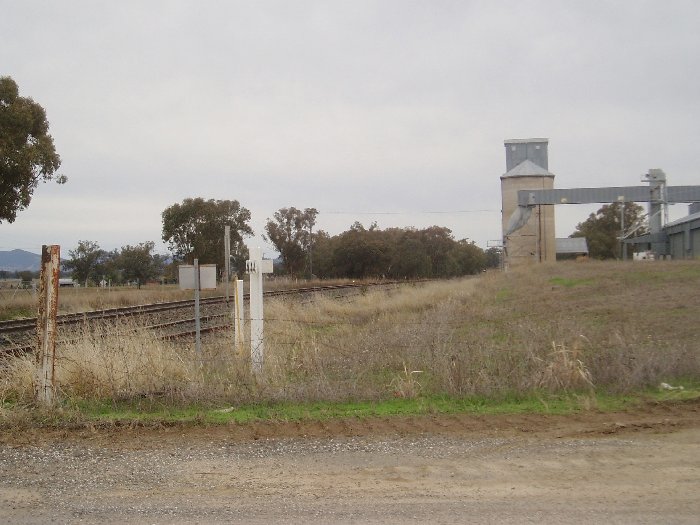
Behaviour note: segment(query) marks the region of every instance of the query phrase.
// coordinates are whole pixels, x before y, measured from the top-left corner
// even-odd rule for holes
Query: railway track
[[[168,338],[175,338],[188,336],[194,333],[195,320],[191,313],[194,308],[194,299],[107,309],[59,315],[57,321],[59,334],[75,334],[79,329],[96,325],[100,323],[117,323],[122,320],[137,319],[147,328],[161,333]],[[20,354],[33,351],[36,345],[37,318],[0,321],[0,354]],[[225,295],[200,299],[200,319],[202,332],[208,332],[230,328],[230,314]],[[275,290],[264,292],[264,297],[300,296],[324,293],[339,292],[343,295],[369,287],[396,286],[407,281],[388,281],[376,283],[348,284],[307,287],[283,290]],[[243,301],[248,302],[249,297],[246,293]],[[59,337],[59,343],[65,338]]]

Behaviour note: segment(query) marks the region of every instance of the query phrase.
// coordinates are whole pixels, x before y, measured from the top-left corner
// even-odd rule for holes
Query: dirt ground
[[[56,523],[629,523],[700,523],[700,401],[653,404],[624,413],[603,414],[592,411],[573,416],[529,415],[495,416],[468,415],[335,421],[327,423],[265,423],[209,427],[119,427],[64,430],[31,430],[0,434],[0,522],[23,524]]]

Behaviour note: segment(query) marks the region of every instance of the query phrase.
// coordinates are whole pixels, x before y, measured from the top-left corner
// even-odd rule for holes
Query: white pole
[[[263,265],[261,247],[250,248],[250,258],[246,263],[247,268],[250,278],[250,298],[249,302],[251,334],[251,364],[253,372],[258,373],[262,372],[264,351],[263,338],[264,319],[263,316],[263,274],[264,270]]]
[[[262,273],[257,270],[250,274],[250,314],[251,336],[251,359],[253,371],[259,374],[262,370],[264,350],[263,343],[263,330],[264,326],[263,317],[262,290]]]
[[[200,312],[200,279],[198,258],[194,258],[194,277],[195,299],[195,320],[196,342],[196,351],[198,356],[201,356]]]
[[[617,198],[620,203],[621,211],[620,215],[621,239],[621,258],[624,262],[626,259],[625,231],[625,223],[624,219],[625,207],[625,196],[621,196]]]
[[[230,225],[225,225],[224,243],[225,255],[225,291],[226,303],[228,306],[229,300],[229,292],[230,270]]]
[[[234,325],[235,347],[236,354],[240,355],[243,351],[244,340],[243,327],[243,316],[244,312],[243,305],[243,280],[236,279],[234,282]]]

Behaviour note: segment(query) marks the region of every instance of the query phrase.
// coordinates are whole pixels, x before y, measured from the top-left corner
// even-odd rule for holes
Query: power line
[[[435,211],[409,211],[405,212],[383,211],[363,211],[359,212],[343,211],[320,211],[319,214],[351,215],[412,215],[435,214],[452,214],[475,213],[501,213],[501,210],[489,209],[475,209],[473,210],[451,210],[441,211],[443,210]]]

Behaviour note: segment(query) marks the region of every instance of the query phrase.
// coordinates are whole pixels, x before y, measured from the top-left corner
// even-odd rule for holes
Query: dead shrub
[[[547,356],[546,360],[537,357],[542,363],[536,383],[537,388],[549,391],[576,391],[594,387],[591,374],[579,357],[579,352],[576,344],[571,349],[562,344],[552,343],[552,350]]]

